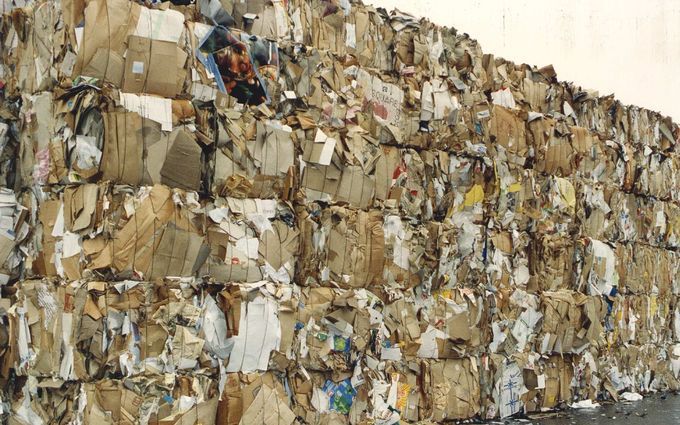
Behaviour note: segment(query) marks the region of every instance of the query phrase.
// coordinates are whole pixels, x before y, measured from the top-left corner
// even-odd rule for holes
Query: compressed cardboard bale
[[[553,66],[538,68],[485,54],[476,39],[400,12],[317,0],[175,3],[154,7],[117,0],[45,3],[10,10],[1,20],[3,101],[0,105],[0,243],[0,321],[0,380],[14,423],[48,422],[189,424],[308,423],[326,424],[494,419],[560,407],[571,401],[677,388],[679,364],[677,203],[680,199],[677,146],[680,130],[670,119],[558,80]]]
[[[527,141],[525,123],[523,119],[515,112],[500,106],[494,106],[491,112],[491,119],[489,122],[489,132],[491,136],[491,141],[498,144],[503,147],[510,163],[516,164],[522,166],[527,153]]]
[[[389,339],[390,344],[389,350],[385,349],[385,355],[390,356],[401,357],[402,355],[415,357],[416,353],[414,351],[418,350],[417,357],[423,357],[420,348],[424,346],[421,336],[422,336],[420,322],[416,315],[418,311],[413,300],[399,300],[385,306],[383,319],[386,327],[390,334]],[[433,337],[428,343],[430,353],[434,349],[436,354],[436,344]]]
[[[529,271],[531,275],[529,284],[533,287],[541,291],[552,291],[560,289],[572,289],[574,286],[574,246],[573,239],[568,236],[557,234],[552,235],[548,234],[537,236],[531,243],[528,256],[529,260]]]
[[[582,259],[582,264],[579,268],[579,275],[577,278],[577,287],[579,291],[591,295],[615,295],[618,290],[619,275],[616,269],[617,261],[616,251],[609,245],[601,241],[593,239],[586,239],[579,243],[577,248]]]
[[[59,44],[65,32],[63,27],[58,27],[57,22],[60,15],[60,9],[57,5],[49,4],[42,4],[32,8],[15,10],[14,17],[14,25],[9,26],[10,31],[5,41],[7,46],[13,45],[12,53],[8,55],[8,68],[4,75],[8,77],[7,93],[16,96],[22,93],[34,93],[40,91],[51,91],[55,86],[57,74],[57,59],[52,46]],[[33,28],[33,24],[38,28],[51,28],[51,31],[26,31]]]
[[[665,252],[665,254],[669,260],[667,264],[669,268],[668,273],[669,271],[668,277],[666,274],[666,269],[663,269],[659,272],[662,273],[661,277],[662,281],[670,276],[671,282],[670,289],[670,293],[675,296],[679,294],[678,275],[680,272],[680,255],[676,252],[669,251],[671,252]]]
[[[497,310],[491,312],[491,323],[492,339],[487,350],[491,353],[504,353],[508,354],[523,350],[529,340],[537,330],[536,326],[542,315],[538,312],[539,304],[539,298],[520,289],[510,290],[503,288],[493,297],[487,296],[487,302],[490,306],[494,306]],[[523,319],[528,319],[527,324],[518,320],[523,315]],[[517,344],[524,345],[518,348]]]
[[[168,275],[175,276],[192,276],[201,264],[204,258],[200,254],[203,249],[203,237],[200,228],[196,228],[191,221],[191,213],[174,203],[172,191],[166,187],[158,185],[153,187],[142,188],[135,195],[139,198],[134,202],[135,196],[124,198],[117,193],[112,204],[106,204],[109,208],[107,214],[115,218],[109,235],[99,234],[88,243],[83,242],[83,248],[89,256],[86,267],[90,269],[110,268],[116,273],[138,272],[145,276],[160,277]],[[190,196],[186,201],[191,202]]]
[[[28,119],[36,123],[26,130],[21,132],[19,154],[17,161],[21,177],[22,185],[41,184],[46,183],[49,176],[50,140],[54,132],[53,107],[53,92],[43,92],[35,95],[25,94],[22,104],[21,115],[24,119]]]
[[[571,356],[564,357],[558,356],[551,356],[546,361],[543,369],[545,389],[542,395],[542,408],[554,408],[560,403],[568,403],[572,397],[571,383],[573,378],[573,369],[570,362]]]
[[[534,177],[533,181],[537,197],[537,206],[540,210],[541,217],[540,222],[536,224],[537,233],[569,235],[578,235],[580,230],[576,225],[576,209],[577,197],[576,190],[571,180],[559,177],[552,177],[544,178],[539,175]]]
[[[206,242],[210,250],[209,258],[198,273],[212,275],[221,281],[255,282],[265,278],[280,282],[290,283],[295,273],[299,242],[299,232],[296,227],[294,213],[289,205],[275,200],[257,199],[218,198],[212,205],[206,205],[206,209],[200,216],[200,220],[204,223],[207,235]]]
[[[487,166],[483,158],[478,158],[454,155],[450,155],[442,151],[434,151],[435,159],[430,159],[432,155],[421,155],[427,162],[428,168],[426,168],[428,185],[432,188],[428,190],[431,199],[429,204],[435,203],[432,207],[434,217],[439,220],[443,217],[449,217],[461,210],[472,210],[478,213],[480,208],[485,209],[485,203],[493,204],[497,195],[492,184],[493,172],[492,168]]]
[[[574,356],[568,355],[539,356],[535,353],[527,353],[518,359],[518,365],[522,367],[522,381],[526,390],[519,398],[524,404],[525,410],[536,411],[543,409],[557,408],[561,404],[569,402],[572,398],[573,368]]]
[[[302,161],[303,167],[301,183],[302,195],[311,200],[339,203],[343,202],[359,208],[366,208],[373,205],[374,200],[384,200],[390,198],[399,200],[404,191],[406,173],[398,180],[392,176],[398,166],[407,167],[396,149],[382,149],[375,140],[358,127],[348,125],[348,131],[346,135],[336,133],[328,129],[307,130],[302,143]],[[423,194],[417,192],[408,194],[403,206],[412,214],[416,215],[421,207]],[[414,171],[422,168],[419,156],[404,156]],[[390,189],[396,186],[393,193]],[[417,180],[417,174],[413,176]]]
[[[436,77],[423,83],[420,100],[421,101],[420,126],[429,131],[431,127],[436,134],[443,134],[445,131],[442,125],[455,124],[458,117],[458,113],[461,109],[458,98],[450,89],[452,82],[440,77]],[[430,57],[425,55],[423,49],[428,41],[418,36],[418,47],[420,48],[416,59],[425,62],[426,68],[430,67],[429,61]],[[439,75],[445,70],[440,68],[435,75]]]
[[[58,276],[78,279],[86,266],[86,259],[81,257],[83,253],[90,254],[88,244],[92,244],[91,240],[97,234],[101,233],[104,213],[104,206],[109,196],[107,185],[85,184],[63,188],[63,193],[47,192],[39,202],[35,202],[34,206],[38,211],[37,217],[33,217],[32,225],[41,230],[34,236],[33,243],[40,247],[40,251],[34,251],[30,253],[31,267],[30,275],[41,276]]]
[[[582,235],[598,239],[616,240],[620,237],[626,237],[615,232],[615,226],[620,223],[631,225],[630,216],[625,215],[628,207],[624,193],[616,191],[606,191],[604,186],[598,184],[593,185],[577,182],[576,189],[576,215],[582,231]],[[617,215],[613,211],[621,211]],[[628,220],[627,224],[624,220]]]
[[[433,420],[439,421],[466,418],[471,417],[479,413],[480,397],[479,381],[476,358],[467,358],[463,359],[451,359],[434,361],[429,365],[431,392],[432,416]]]
[[[436,280],[432,284],[439,285],[447,284],[453,286],[459,285],[466,286],[475,286],[482,282],[486,282],[486,273],[481,273],[484,256],[484,243],[482,226],[474,224],[468,215],[460,214],[458,225],[444,223],[438,226],[437,235],[437,249],[439,261]]]
[[[436,252],[432,252],[427,249],[436,228],[425,225],[418,225],[409,222],[396,215],[386,215],[383,219],[384,251],[384,268],[382,278],[390,285],[405,288],[414,287],[431,278],[436,267]]]
[[[428,192],[424,188],[427,183],[425,171],[426,164],[424,159],[417,151],[410,149],[403,150],[390,146],[380,146],[382,152],[375,164],[375,177],[376,185],[375,198],[389,205],[396,204],[403,215],[411,217],[428,217],[428,211],[432,211],[433,207]]]
[[[363,289],[357,290],[337,290],[333,291],[328,288],[305,288],[302,297],[304,308],[300,308],[296,318],[298,323],[296,337],[300,345],[300,362],[310,370],[336,371],[333,373],[346,373],[352,369],[348,359],[353,350],[360,350],[368,355],[380,358],[379,347],[371,344],[372,334],[377,327],[376,318],[382,318],[379,308],[380,300],[373,294]]]
[[[668,307],[669,299],[666,297],[649,296],[643,295],[627,296],[618,304],[613,312],[613,317],[620,321],[621,325],[619,328],[618,336],[622,343],[630,343],[638,345],[650,344],[654,344],[665,339],[671,332],[670,326],[671,316],[666,314]]]
[[[450,158],[448,153],[443,151],[426,151],[421,156],[424,166],[424,180],[422,184],[426,189],[423,198],[423,205],[426,209],[424,215],[430,219],[437,218],[444,216],[454,196],[447,189],[451,183],[449,178]],[[462,174],[466,175],[464,169]],[[417,194],[419,192],[412,192]]]
[[[651,344],[646,345],[630,345],[622,346],[610,352],[605,364],[608,376],[607,388],[610,393],[629,391],[648,391],[658,388],[667,387],[666,378],[668,374],[663,371],[669,364],[658,360],[658,348]]]
[[[600,363],[597,357],[598,351],[591,347],[580,355],[573,355],[573,373],[572,390],[574,399],[593,399],[597,398],[597,392],[600,391],[601,379],[599,371]]]
[[[607,227],[608,222],[613,222],[610,229],[607,229],[604,233],[608,240],[617,240],[623,242],[632,242],[638,240],[639,236],[638,229],[641,222],[634,218],[634,212],[638,210],[638,199],[634,196],[614,189],[611,194],[608,203],[612,211],[609,215],[610,220],[605,221],[603,225]],[[602,208],[606,209],[600,201],[595,201]],[[597,221],[595,219],[592,223],[594,228]]]
[[[675,217],[678,210],[678,206],[670,202],[658,202],[648,206],[648,210],[651,213],[652,221],[651,229],[648,233],[648,240],[650,244],[658,247],[671,248],[675,243],[676,236],[673,227],[675,220],[670,217]]]
[[[141,7],[137,5],[127,5],[121,1],[116,2],[98,1],[87,5],[84,10],[85,25],[83,36],[90,41],[87,46],[79,51],[75,62],[74,71],[77,75],[81,73],[110,82],[116,85],[120,85],[123,74],[123,56],[128,35],[132,34],[137,25],[141,13]],[[115,19],[106,19],[110,15],[115,15]],[[116,34],[110,37],[103,34]],[[107,30],[99,33],[102,28]]]
[[[489,364],[489,368],[493,368],[492,380],[493,382],[493,389],[492,393],[488,395],[491,399],[486,412],[487,417],[499,417],[504,418],[512,415],[520,411],[524,408],[525,401],[521,396],[523,391],[522,388],[524,384],[524,375],[519,362],[512,359],[505,359],[500,356],[495,355],[490,358]]]
[[[530,282],[528,250],[528,244],[530,241],[527,234],[514,234],[510,232],[497,230],[499,231],[490,232],[491,245],[489,248],[489,256],[492,269],[492,273],[489,280],[491,285],[503,294],[509,294],[515,288],[527,290]]]
[[[176,42],[167,41],[132,35],[127,39],[127,50],[125,58],[125,69],[123,76],[122,89],[127,92],[138,92],[154,94],[166,97],[174,97],[181,91],[183,84],[178,84],[178,80],[184,80],[184,65],[186,61],[186,53],[178,47]]]
[[[372,210],[368,212],[336,206],[327,209],[315,210],[311,204],[309,209],[297,209],[298,223],[302,237],[301,248],[301,255],[307,259],[300,269],[301,283],[309,284],[311,278],[320,283],[331,281],[343,287],[369,287],[377,283],[382,277],[386,261],[385,252],[385,240],[382,215],[380,211]]]
[[[316,201],[345,203],[358,208],[366,208],[372,205],[375,191],[375,177],[367,174],[361,166],[348,166],[340,168],[332,163],[328,166],[307,164],[303,172],[301,187],[304,191],[305,197],[311,201]]]
[[[535,167],[538,171],[553,175],[560,177],[566,177],[571,175],[576,161],[576,152],[569,137],[569,129],[565,123],[545,118],[532,121],[527,125],[533,138],[531,143],[536,151],[536,162]]]
[[[290,186],[289,180],[292,176],[294,144],[291,138],[291,128],[277,123],[263,124],[257,122],[255,133],[253,127],[256,123],[238,115],[233,118],[219,115],[217,141],[213,168],[212,191],[225,196],[271,198],[276,196],[287,197]],[[252,143],[252,138],[256,138],[256,142]]]
[[[648,181],[648,189],[640,192],[659,199],[668,199],[673,196],[672,192],[673,188],[677,187],[677,176],[678,170],[677,163],[674,164],[673,158],[658,153],[649,155],[648,162],[641,167],[644,170],[638,181]]]
[[[519,231],[530,231],[534,226],[533,222],[539,215],[538,203],[539,199],[535,187],[536,175],[530,170],[511,170],[505,161],[497,161],[495,169],[496,180],[493,187],[496,198],[496,207],[488,209],[487,214],[495,217],[500,228],[507,229],[516,225]]]
[[[676,156],[670,158],[672,162],[672,167],[674,171],[673,187],[676,188],[680,185],[680,173],[677,172],[680,170],[680,159]],[[674,189],[670,195],[672,200],[676,202],[680,201],[680,196]]]
[[[5,284],[11,280],[17,278],[19,273],[24,269],[27,255],[26,248],[31,241],[30,210],[27,206],[29,205],[27,197],[17,194],[10,189],[0,187],[0,281]]]
[[[433,293],[433,299],[426,303],[421,313],[426,313],[429,320],[420,326],[426,329],[420,334],[420,344],[417,354],[419,358],[457,358],[475,355],[481,349],[489,343],[488,330],[478,326],[488,319],[488,306],[482,296],[471,289],[461,289],[457,290],[441,290]],[[408,329],[411,335],[416,334],[412,324]]]
[[[661,205],[654,205],[657,203],[651,198],[636,196],[637,211],[637,215],[635,218],[635,222],[637,233],[637,241],[646,244],[657,246],[660,241],[654,236],[662,230],[665,234],[665,230],[658,229],[658,227],[664,227],[665,221],[663,214],[659,217],[658,209],[664,207]],[[654,211],[656,208],[657,212]]]
[[[613,167],[606,155],[607,151],[606,145],[598,138],[593,138],[591,146],[583,155],[579,157],[579,161],[575,172],[575,176],[596,182],[605,183],[609,183],[608,178],[613,171]]]
[[[139,185],[160,183],[189,190],[199,190],[204,166],[201,148],[195,140],[195,129],[181,125],[165,132],[160,123],[148,119],[137,112],[113,107],[112,100],[93,87],[86,87],[82,89],[72,89],[63,93],[53,109],[51,118],[56,134],[49,143],[47,156],[49,171],[38,180],[41,184],[49,184],[111,181],[117,184]]]
[[[666,257],[665,263],[659,271],[659,280],[661,289],[660,294],[664,295],[668,294],[674,296],[678,294],[678,275],[680,272],[680,255],[676,252],[670,251],[666,251],[662,254]]]
[[[529,104],[531,109],[540,113],[548,112],[548,105],[545,99],[547,98],[548,84],[541,81],[536,81],[532,78],[527,77],[522,80],[522,91],[524,94],[524,101]]]
[[[544,318],[540,333],[537,338],[537,351],[543,353],[580,353],[589,346],[599,347],[604,345],[604,329],[602,325],[607,313],[607,307],[604,301],[598,297],[589,297],[582,294],[566,290],[543,292],[541,299],[542,309]]]
[[[0,182],[4,187],[16,190],[18,181],[16,160],[19,152],[19,142],[17,138],[17,122],[6,115],[0,119],[0,142],[3,146],[0,152]]]
[[[64,329],[64,338],[54,338],[58,347],[66,343],[67,350],[61,354],[48,349],[44,344],[49,335],[45,334],[43,321],[54,321],[51,317],[38,315],[38,309],[31,316],[22,316],[19,320],[28,320],[36,332],[43,332],[32,336],[33,343],[43,344],[38,361],[47,368],[49,360],[57,364],[52,368],[61,369],[61,374],[73,374],[83,380],[88,380],[82,365],[87,366],[91,373],[102,373],[92,368],[99,358],[100,364],[128,375],[163,367],[160,356],[167,356],[164,341],[166,337],[173,338],[182,346],[173,345],[175,367],[181,370],[191,370],[203,351],[217,354],[228,346],[225,337],[213,332],[209,326],[198,331],[179,324],[183,323],[194,326],[211,314],[213,319],[220,319],[207,311],[220,312],[208,304],[207,310],[193,306],[190,301],[194,293],[184,290],[184,295],[178,299],[165,291],[165,300],[160,293],[153,291],[155,285],[148,283],[117,282],[109,284],[102,282],[91,282],[76,289],[76,293],[38,281],[26,281],[21,290],[32,307],[33,303],[44,306],[45,312],[54,310],[55,330],[68,326],[75,326],[74,332]],[[125,318],[129,318],[131,324],[142,331],[141,352],[129,348],[136,345],[134,338],[127,327]],[[111,343],[102,345],[101,317],[107,318]],[[92,330],[93,340],[91,346],[88,340],[77,341],[70,339],[64,339],[67,335],[74,338],[83,334],[86,328]],[[113,392],[117,383],[106,380],[99,382],[98,391],[109,385]],[[169,336],[159,327],[153,328],[153,322],[162,324],[165,329],[172,324],[174,329]],[[120,413],[109,405],[101,405],[103,411],[109,411],[108,415]],[[18,350],[24,350],[25,339],[19,331]],[[179,290],[180,283],[167,281],[165,286]],[[104,403],[117,403],[116,398],[111,394]],[[106,351],[102,353],[87,347],[103,347]],[[215,417],[214,408],[211,413],[204,413],[206,418]],[[99,330],[91,321],[95,319],[101,325]],[[56,308],[63,309],[69,313],[57,313]],[[150,323],[139,322],[139,320],[154,320]],[[199,402],[198,409],[199,413],[204,409]],[[219,320],[211,325],[219,328]],[[249,329],[249,333],[256,334],[256,329]],[[88,414],[100,414],[90,410]],[[205,383],[215,385],[208,379]],[[141,401],[134,404],[140,408]],[[36,370],[42,366],[35,364]],[[50,299],[53,305],[46,304]],[[155,310],[149,307],[156,304]]]
[[[640,244],[631,244],[629,245],[619,245],[616,251],[621,253],[621,260],[619,266],[621,272],[622,282],[628,293],[635,294],[649,294],[655,285],[655,277],[658,265],[657,254],[655,249],[646,245]]]

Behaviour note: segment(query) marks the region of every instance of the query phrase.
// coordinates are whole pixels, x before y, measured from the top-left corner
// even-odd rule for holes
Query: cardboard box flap
[[[172,144],[166,155],[166,157],[160,172],[162,183],[171,187],[178,187],[187,190],[191,190],[195,191],[200,189],[201,181],[202,151],[195,138],[192,134],[184,130],[173,132]]]
[[[178,82],[182,69],[177,65],[186,63],[186,53],[177,47],[177,43],[157,40],[131,35],[128,40],[128,47],[125,60],[125,70],[122,89],[127,92],[134,93],[147,93],[172,98],[178,94]]]
[[[134,185],[139,185],[143,177],[143,169],[144,145],[142,137],[142,118],[135,112],[108,112],[102,114],[104,120],[105,136],[103,155],[100,167],[103,179],[119,183]]]

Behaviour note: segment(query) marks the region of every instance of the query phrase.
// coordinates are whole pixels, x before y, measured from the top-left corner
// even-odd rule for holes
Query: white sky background
[[[598,90],[600,95],[615,93],[617,98],[626,104],[633,104],[672,116],[676,122],[680,121],[680,0],[405,0],[364,0],[365,3],[391,10],[395,8],[419,17],[426,17],[436,24],[453,27],[479,41],[484,52],[505,58],[519,64],[524,63],[541,67],[553,63],[559,80],[572,81],[585,88]]]

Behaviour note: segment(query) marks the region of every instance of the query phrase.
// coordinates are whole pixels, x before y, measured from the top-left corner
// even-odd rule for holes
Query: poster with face
[[[200,45],[199,52],[206,56],[197,55],[207,68],[215,75],[218,87],[221,91],[234,97],[241,103],[256,105],[270,101],[267,86],[268,82],[278,79],[278,47],[276,43],[257,36],[253,36],[238,30],[230,30],[224,27],[216,26],[205,36]]]

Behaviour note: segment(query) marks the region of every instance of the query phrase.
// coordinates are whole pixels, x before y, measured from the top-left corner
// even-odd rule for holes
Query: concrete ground
[[[531,415],[526,419],[507,420],[506,425],[526,425],[530,424],[539,425],[612,425],[616,424],[635,425],[680,425],[680,395],[672,394],[663,395],[651,395],[639,402],[623,402],[616,404],[603,404],[600,408],[588,409],[570,409],[556,414],[544,415]]]

